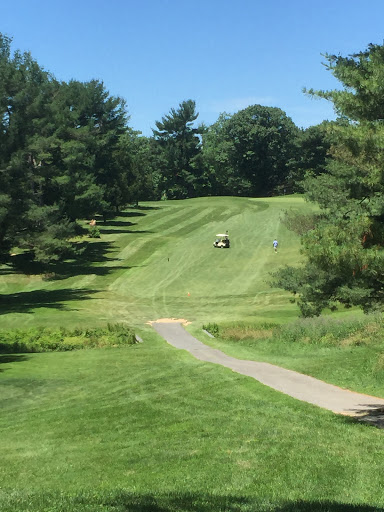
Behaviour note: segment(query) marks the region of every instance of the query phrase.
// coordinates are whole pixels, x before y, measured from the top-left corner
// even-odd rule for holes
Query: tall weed
[[[250,340],[248,341],[267,340],[286,343],[320,344],[326,346],[342,346],[368,344],[384,337],[384,322],[382,316],[372,315],[362,317],[350,317],[346,320],[327,316],[312,318],[301,318],[289,324],[280,325],[263,323],[257,324],[236,324],[221,326],[215,324],[217,333],[221,338],[232,341]]]

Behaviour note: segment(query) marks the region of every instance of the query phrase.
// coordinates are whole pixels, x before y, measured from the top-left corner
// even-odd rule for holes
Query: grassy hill
[[[219,366],[204,363],[166,344],[145,322],[162,317],[183,317],[193,322],[189,329],[197,333],[203,322],[258,321],[283,323],[297,316],[297,311],[284,292],[268,287],[268,274],[280,265],[300,260],[298,240],[280,224],[282,210],[309,208],[299,196],[264,199],[228,198],[202,198],[184,201],[149,203],[125,212],[105,225],[99,222],[102,238],[92,241],[80,261],[65,261],[52,275],[23,274],[6,265],[0,268],[1,329],[42,326],[92,326],[121,321],[137,327],[145,342],[131,346],[57,353],[0,355],[0,511],[5,512],[269,512],[378,512],[384,509],[384,493],[382,483],[382,431],[356,423],[267,388],[256,381]],[[251,358],[276,359],[289,366],[317,359],[313,347],[291,350],[288,342],[270,349],[268,339],[256,345],[247,339],[240,343],[211,341],[229,352]],[[214,234],[228,230],[233,244],[230,250],[213,249]],[[274,236],[281,242],[278,255],[271,249]],[[334,352],[322,348],[323,358]]]
[[[234,320],[258,317],[280,321],[297,316],[297,309],[287,301],[288,295],[281,290],[271,289],[267,283],[269,273],[284,264],[295,263],[300,257],[297,237],[282,226],[280,219],[283,209],[304,209],[308,207],[301,197],[289,196],[265,199],[229,198],[203,198],[181,201],[146,203],[139,209],[131,209],[106,224],[99,222],[101,239],[93,241],[79,262],[67,262],[55,270],[56,274],[43,277],[32,274],[33,269],[28,270],[30,275],[22,275],[5,266],[0,269],[0,293],[8,295],[0,306],[2,328],[30,326],[35,324],[54,325],[90,325],[126,321],[140,325],[147,321],[169,316],[185,318],[191,321],[221,320],[230,317]],[[215,249],[212,245],[216,234],[229,230],[232,246],[230,250]],[[280,243],[279,253],[274,255],[271,243],[276,236]]]

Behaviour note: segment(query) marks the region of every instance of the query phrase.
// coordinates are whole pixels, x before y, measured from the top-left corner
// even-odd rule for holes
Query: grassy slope
[[[38,276],[22,276],[2,267],[0,275],[0,293],[9,294],[0,307],[2,328],[36,325],[87,325],[123,321],[140,326],[145,343],[130,348],[62,353],[0,356],[1,415],[0,420],[0,508],[6,512],[21,510],[42,511],[187,511],[319,510],[337,512],[352,509],[342,503],[370,504],[377,509],[361,506],[355,510],[383,510],[384,504],[381,470],[383,452],[381,431],[356,424],[283,395],[228,370],[201,362],[164,344],[143,322],[165,316],[188,318],[199,329],[202,322],[259,318],[281,322],[294,317],[297,311],[280,290],[271,290],[264,280],[278,265],[297,261],[299,255],[297,239],[280,225],[279,219],[282,208],[307,208],[300,198],[288,197],[268,199],[212,198],[145,205],[150,209],[132,210],[102,227],[102,240],[91,243],[91,249],[81,263],[62,265],[60,279],[44,281]],[[234,247],[227,251],[212,248],[215,233],[229,230]],[[275,255],[270,244],[276,235],[280,242],[280,252]],[[83,493],[84,498],[69,498]]]
[[[299,256],[297,237],[285,229],[279,221],[283,208],[307,208],[301,198],[292,196],[266,199],[228,198],[205,198],[183,201],[148,203],[146,209],[129,211],[105,225],[100,224],[102,239],[92,242],[91,249],[80,263],[62,265],[60,279],[44,281],[38,276],[23,276],[9,273],[9,269],[2,267],[0,275],[0,293],[9,294],[5,303],[0,306],[2,328],[40,324],[48,325],[57,324],[64,325],[104,323],[108,321],[127,321],[139,324],[161,317],[179,317],[198,322],[227,319],[229,314],[233,320],[252,318],[257,313],[261,318],[283,320],[297,315],[296,308],[288,303],[286,294],[280,290],[272,290],[266,282],[269,273],[282,264],[296,262]],[[233,247],[229,250],[214,249],[212,245],[216,233],[228,230],[230,234]],[[275,236],[280,240],[280,251],[276,256],[272,250],[272,241]]]
[[[200,362],[183,352],[167,346],[148,328],[145,343],[131,348],[28,355],[3,364],[0,426],[1,430],[0,443],[0,509],[5,512],[24,510],[44,512],[50,510],[96,511],[189,510],[204,511],[305,510],[339,511],[352,509],[339,507],[342,503],[368,504],[384,508],[384,492],[381,483],[383,448],[381,430],[349,423],[347,419],[290,398],[221,367]],[[320,502],[328,502],[329,506],[321,508]]]

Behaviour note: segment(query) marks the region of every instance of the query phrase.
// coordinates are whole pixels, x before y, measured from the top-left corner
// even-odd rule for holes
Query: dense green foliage
[[[278,273],[275,283],[300,296],[298,302],[303,316],[318,315],[324,308],[342,303],[346,306],[358,305],[366,311],[377,308],[382,310],[384,303],[384,252],[382,248],[384,237],[384,171],[383,148],[384,142],[383,105],[384,46],[372,45],[366,51],[349,57],[327,56],[330,71],[342,82],[344,90],[312,93],[333,101],[336,111],[344,117],[340,122],[329,124],[332,160],[327,167],[327,174],[312,174],[306,178],[304,185],[308,199],[318,204],[321,211],[317,225],[302,235],[303,252],[307,258],[307,263],[301,268],[286,268]]]
[[[14,246],[31,251],[36,259],[43,262],[55,259],[71,248],[68,240],[75,232],[75,221],[126,203],[128,199],[124,190],[124,172],[112,157],[120,137],[126,130],[127,117],[123,100],[110,96],[100,81],[81,83],[74,80],[68,83],[59,82],[41,68],[28,53],[11,53],[10,40],[5,37],[0,37],[0,104],[1,108],[0,181],[1,190],[0,243],[2,252]]]
[[[61,328],[57,329],[42,327],[38,327],[27,330],[15,329],[8,331],[0,331],[0,353],[22,353],[56,351],[66,351],[85,348],[108,347],[113,347],[125,345],[131,345],[137,343],[134,331],[126,325],[122,324],[109,324],[104,328],[79,328],[71,329]]]
[[[290,169],[290,163],[297,151],[299,136],[299,131],[291,119],[280,109],[258,105],[253,105],[231,116],[226,114],[221,115],[218,121],[207,130],[203,137],[203,150],[204,160],[213,184],[212,188],[217,195],[235,194],[249,196],[261,196],[270,195],[279,185],[283,190],[286,185]]]
[[[331,142],[328,128],[332,123],[325,121],[319,125],[311,126],[304,130],[300,131],[296,146],[295,154],[289,163],[288,187],[290,191],[296,191],[303,192],[303,181],[307,175],[317,176],[327,172],[327,163],[331,160],[330,149]]]

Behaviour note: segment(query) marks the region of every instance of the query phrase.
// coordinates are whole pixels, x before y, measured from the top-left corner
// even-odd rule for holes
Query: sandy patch
[[[184,319],[168,318],[162,318],[156,320],[147,322],[147,324],[151,325],[154,323],[180,323],[183,325],[188,325],[192,323]]]

